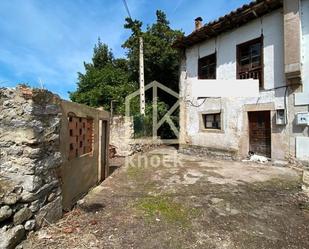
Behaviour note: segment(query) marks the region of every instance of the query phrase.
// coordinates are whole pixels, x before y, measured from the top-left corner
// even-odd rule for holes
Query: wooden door
[[[255,112],[250,112],[248,113],[249,121],[249,137],[250,151],[254,152],[255,154],[265,156],[269,158],[271,157],[271,128],[270,115],[270,111],[259,111]]]

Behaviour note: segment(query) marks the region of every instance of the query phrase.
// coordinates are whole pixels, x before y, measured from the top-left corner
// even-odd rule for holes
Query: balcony
[[[253,79],[248,79],[226,80],[200,80],[191,78],[187,80],[190,85],[191,82],[192,88],[192,97],[196,98],[217,97],[259,97],[259,80]]]

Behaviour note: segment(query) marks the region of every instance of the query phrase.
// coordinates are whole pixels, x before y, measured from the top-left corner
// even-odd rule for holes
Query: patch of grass
[[[145,174],[146,170],[144,167],[133,166],[129,166],[127,170],[127,174],[130,179],[135,179],[139,178]]]
[[[180,204],[173,201],[169,198],[160,196],[155,196],[153,197],[147,197],[143,198],[136,203],[136,208],[144,213],[146,217],[151,218],[157,217],[165,221],[178,224],[179,225],[185,226],[189,225],[190,219],[197,215],[198,211],[196,209],[188,208]]]

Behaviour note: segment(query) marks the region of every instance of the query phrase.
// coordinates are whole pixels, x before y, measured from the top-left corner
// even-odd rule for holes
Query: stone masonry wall
[[[23,87],[19,87],[12,89],[1,88],[0,93],[0,249],[14,248],[29,232],[42,226],[46,221],[51,222],[59,219],[62,215],[62,201],[60,184],[57,171],[62,162],[59,147],[59,137],[61,116],[60,101],[58,97],[47,91],[43,90],[33,90]]]
[[[116,155],[119,156],[127,156],[133,154],[133,149],[130,143],[132,140],[134,136],[133,120],[122,116],[117,116],[113,117],[112,122],[110,128],[110,143],[111,145],[116,147]]]
[[[123,157],[132,155],[139,152],[147,151],[158,146],[162,145],[162,141],[159,139],[154,140],[150,137],[146,137],[138,139],[134,139],[134,130],[133,117],[116,116],[112,118],[112,123],[110,127],[110,145],[115,146],[116,152],[116,156]]]

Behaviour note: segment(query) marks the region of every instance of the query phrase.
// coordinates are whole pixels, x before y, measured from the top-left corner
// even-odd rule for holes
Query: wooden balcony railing
[[[246,71],[240,72],[238,72],[238,78],[241,79],[258,79],[259,81],[259,87],[262,88],[263,88],[263,74],[261,69],[255,69],[253,70]]]

